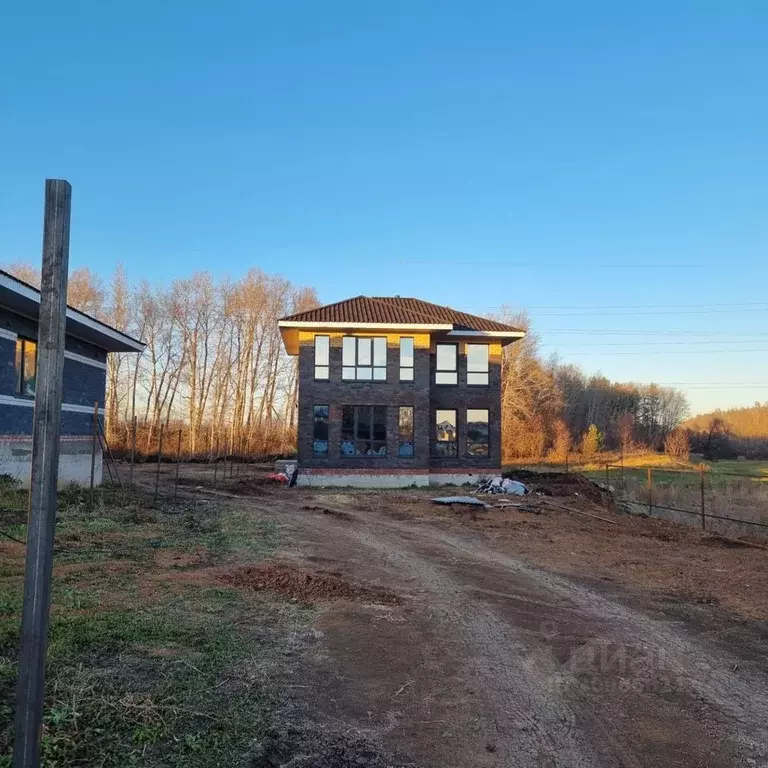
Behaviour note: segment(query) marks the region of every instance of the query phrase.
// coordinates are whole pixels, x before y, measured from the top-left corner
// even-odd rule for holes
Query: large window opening
[[[467,409],[467,456],[487,457],[489,454],[489,411],[486,409]]]
[[[16,379],[16,391],[18,395],[29,397],[34,397],[36,390],[36,362],[37,345],[35,341],[23,338],[17,338],[16,342],[15,357]]]
[[[313,453],[316,455],[327,455],[329,442],[329,405],[315,405],[313,408],[313,416],[314,420],[313,429]]]
[[[456,385],[458,382],[457,359],[457,344],[436,344],[436,368],[435,383],[439,385]]]
[[[489,385],[489,348],[487,344],[467,344],[467,385]]]
[[[315,335],[315,371],[314,378],[317,380],[328,380],[330,369],[330,336]]]
[[[386,406],[343,406],[342,413],[341,438],[340,452],[342,456],[386,456]]]
[[[437,456],[457,456],[457,451],[458,432],[457,425],[457,411],[452,409],[437,409],[435,413],[436,439],[433,445],[433,453]]]
[[[410,337],[404,337],[400,339],[400,373],[399,377],[401,381],[414,381],[414,339]]]
[[[342,380],[365,380],[386,381],[387,351],[387,337],[364,338],[360,337],[344,337],[342,343]]]
[[[409,406],[399,408],[398,416],[399,424],[399,442],[398,455],[401,457],[407,457],[409,458],[414,456],[414,408]]]

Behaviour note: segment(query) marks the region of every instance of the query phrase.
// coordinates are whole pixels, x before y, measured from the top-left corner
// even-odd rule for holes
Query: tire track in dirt
[[[393,710],[374,690],[385,682],[380,663],[370,675],[359,655],[368,634],[350,639],[350,623],[367,619],[350,613],[341,624],[326,620],[333,659],[345,680],[347,700],[366,699],[375,717],[368,717],[363,727],[380,731],[389,745],[418,759],[420,765],[450,765],[587,766],[730,766],[765,757],[768,714],[765,680],[745,679],[734,670],[738,662],[687,637],[684,627],[650,616],[566,578],[527,566],[494,549],[468,530],[457,534],[435,526],[416,526],[355,509],[355,524],[307,514],[292,503],[276,499],[278,519],[287,524],[304,549],[344,564],[355,578],[412,593],[407,632],[394,633],[379,651],[393,657],[418,641],[443,644],[442,679],[427,679],[420,673],[417,655],[403,670],[413,678],[408,700]],[[452,723],[438,735],[411,723]],[[260,503],[256,507],[275,516],[276,508]]]

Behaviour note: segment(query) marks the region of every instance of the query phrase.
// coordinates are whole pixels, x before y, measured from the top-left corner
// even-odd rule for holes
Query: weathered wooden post
[[[649,516],[652,516],[653,510],[653,496],[652,473],[652,469],[649,467],[647,471],[648,502],[649,512]]]
[[[182,430],[180,427],[178,435],[178,439],[176,459],[175,474],[174,497],[174,501],[176,501],[178,493],[179,472],[181,451],[182,439]]]
[[[94,404],[92,428],[91,464],[90,471],[90,504],[93,509],[95,500],[95,491],[94,493],[95,483],[96,456],[98,445],[98,400]]]
[[[157,461],[156,475],[155,494],[154,493],[155,499],[158,497],[159,490],[160,470],[161,461],[163,444],[164,424],[161,422],[159,433],[159,443]]]
[[[137,418],[134,414],[132,421],[131,453],[130,464],[130,478],[129,483],[131,488],[134,489],[134,472],[136,448]]]
[[[50,607],[54,532],[55,528],[66,317],[71,201],[71,187],[67,181],[50,179],[45,181],[45,205],[41,286],[38,329],[37,386],[34,409],[32,459],[19,670],[13,760],[13,768],[38,768],[45,681],[45,665]]]

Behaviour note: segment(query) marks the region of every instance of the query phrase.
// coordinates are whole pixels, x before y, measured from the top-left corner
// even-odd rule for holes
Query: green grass
[[[192,768],[249,765],[258,757],[259,746],[271,730],[280,682],[290,661],[288,654],[312,616],[311,609],[223,586],[180,582],[165,577],[175,570],[156,558],[165,550],[204,556],[205,565],[250,562],[269,556],[277,544],[275,525],[252,514],[214,504],[156,503],[149,497],[105,490],[92,510],[86,492],[68,488],[59,499],[42,751],[45,768],[69,766],[182,766]],[[22,583],[22,552],[17,548],[3,551],[0,575],[0,768],[10,767]],[[26,512],[26,493],[0,479],[0,527],[16,526],[23,539],[25,529],[18,516]]]

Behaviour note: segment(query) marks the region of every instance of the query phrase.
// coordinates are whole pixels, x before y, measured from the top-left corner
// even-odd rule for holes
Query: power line
[[[518,262],[490,261],[463,261],[440,259],[439,261],[400,259],[393,262],[399,265],[416,265],[440,268],[448,266],[489,267],[502,267],[515,269],[560,270],[611,269],[625,270],[634,269],[652,270],[669,269],[698,269],[702,267],[701,263],[676,264],[666,263],[659,264],[639,263],[623,263],[619,262],[607,263],[574,262],[562,264],[535,262]]]
[[[620,352],[613,351],[609,352],[569,352],[568,355],[639,355],[643,356],[648,355],[663,355],[672,354],[676,355],[683,354],[709,354],[742,353],[768,353],[768,348],[761,348],[757,349],[710,349],[688,350],[670,350],[642,352],[644,351]]]
[[[737,340],[717,339],[709,339],[695,340],[694,339],[683,341],[652,341],[630,342],[620,342],[576,343],[569,346],[569,349],[585,347],[648,346],[671,346],[682,345],[686,346],[708,344],[752,344],[756,342],[752,339]],[[561,347],[561,344],[545,343],[539,347]]]
[[[521,309],[561,309],[565,310],[578,309],[632,309],[693,308],[716,307],[750,307],[757,306],[768,307],[768,302],[747,302],[725,303],[717,302],[713,303],[705,303],[683,304],[679,303],[667,304],[631,304],[609,305],[529,305],[521,306]],[[465,309],[485,310],[492,309],[505,309],[510,305],[463,305]]]
[[[760,337],[768,337],[768,332],[756,332],[750,333],[722,331],[699,331],[660,329],[654,330],[622,329],[567,328],[532,328],[532,333],[543,333],[609,335],[679,335],[710,336],[735,336],[755,338]]]

